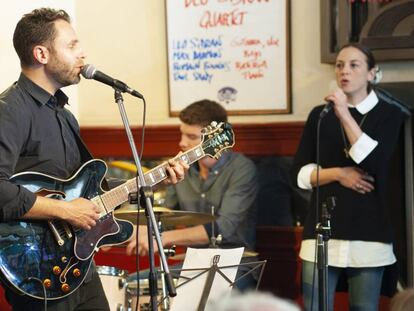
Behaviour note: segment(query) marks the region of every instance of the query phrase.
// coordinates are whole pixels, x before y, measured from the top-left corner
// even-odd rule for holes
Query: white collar
[[[363,115],[367,113],[371,110],[378,104],[379,100],[377,96],[373,90],[371,90],[371,91],[365,99],[358,104],[354,106],[349,106],[355,108],[356,108],[359,113]]]

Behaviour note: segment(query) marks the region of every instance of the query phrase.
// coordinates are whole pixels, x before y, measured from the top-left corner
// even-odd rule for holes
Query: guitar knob
[[[79,277],[81,274],[81,273],[80,269],[76,268],[73,270],[73,274],[75,277]]]
[[[63,256],[61,259],[62,263],[67,263],[68,260],[67,257]]]
[[[52,281],[49,279],[44,279],[43,283],[44,287],[48,289],[51,288],[52,284]]]
[[[54,266],[52,270],[53,272],[53,274],[58,275],[61,273],[61,268],[58,266]]]
[[[64,293],[66,293],[70,291],[70,287],[67,283],[63,283],[65,284],[62,284],[61,289]]]

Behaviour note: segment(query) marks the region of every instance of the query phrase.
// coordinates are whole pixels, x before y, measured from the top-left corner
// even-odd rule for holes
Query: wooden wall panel
[[[296,151],[302,133],[304,122],[285,122],[283,123],[249,124],[235,124],[234,129],[236,140],[236,144],[234,150],[241,152],[249,156],[293,156]],[[119,127],[81,127],[81,136],[92,152],[95,157],[131,157],[131,153],[129,147],[127,138],[124,129]],[[172,157],[179,151],[178,144],[180,138],[179,125],[167,125],[163,126],[146,126],[144,158]],[[132,129],[138,150],[140,149],[141,129],[136,127]]]

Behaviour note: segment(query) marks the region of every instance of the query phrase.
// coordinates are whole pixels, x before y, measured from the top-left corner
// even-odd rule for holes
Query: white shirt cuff
[[[311,175],[313,171],[318,167],[315,163],[311,163],[302,167],[299,172],[297,178],[297,183],[299,188],[308,190],[312,189],[311,180]]]
[[[375,148],[378,144],[378,142],[370,137],[364,133],[358,138],[358,139],[352,146],[349,151],[350,158],[351,157],[354,161],[354,162],[358,164],[364,160]]]

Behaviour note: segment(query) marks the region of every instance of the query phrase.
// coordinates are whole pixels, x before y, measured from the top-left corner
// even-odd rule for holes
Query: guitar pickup
[[[62,225],[66,234],[67,238],[69,238],[69,239],[73,237],[71,236],[73,236],[71,231],[67,223],[63,223]]]
[[[49,219],[48,224],[54,237],[56,241],[59,246],[63,246],[65,242],[64,241],[60,235],[58,231],[52,221],[51,222]]]

